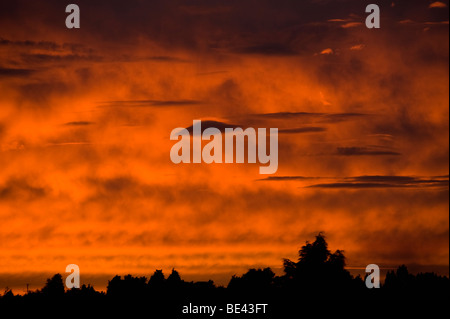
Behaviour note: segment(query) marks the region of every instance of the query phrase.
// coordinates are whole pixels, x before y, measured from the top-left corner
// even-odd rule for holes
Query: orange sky
[[[448,0],[439,5],[427,0],[378,1],[382,9],[382,29],[365,29],[365,1],[227,1],[225,6],[222,1],[77,1],[81,9],[81,30],[65,29],[65,5],[58,1],[19,1],[0,3],[0,284],[21,288],[28,281],[42,287],[46,274],[63,273],[67,264],[79,264],[83,281],[104,289],[107,279],[116,274],[150,275],[157,268],[169,272],[174,266],[185,279],[206,280],[211,278],[224,285],[232,274],[245,272],[249,267],[281,267],[283,258],[295,259],[299,246],[324,230],[332,249],[345,249],[349,266],[360,267],[375,263],[385,268],[407,263],[413,267],[448,274],[449,228],[448,166],[449,152]],[[194,119],[211,120],[244,127],[279,127],[279,169],[275,176],[259,176],[259,164],[174,165],[170,160],[170,133],[174,128],[191,126]]]

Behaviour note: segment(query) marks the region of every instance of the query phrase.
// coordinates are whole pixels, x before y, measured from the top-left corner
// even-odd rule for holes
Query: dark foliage
[[[284,275],[278,277],[270,268],[260,269],[251,269],[241,276],[234,275],[226,288],[216,286],[212,281],[204,282],[185,282],[174,268],[170,275],[166,278],[162,270],[156,270],[150,278],[128,275],[124,277],[116,276],[109,281],[106,293],[96,291],[93,287],[84,285],[78,289],[65,290],[62,276],[57,274],[50,278],[42,289],[28,293],[22,296],[14,294],[8,287],[0,298],[0,303],[7,303],[14,300],[134,300],[158,301],[177,300],[184,301],[200,299],[205,300],[229,300],[246,299],[283,300],[334,299],[356,299],[360,300],[377,299],[448,299],[450,290],[449,278],[432,273],[421,273],[417,275],[410,274],[406,266],[400,266],[397,270],[387,273],[384,283],[380,289],[368,289],[360,276],[354,277],[345,269],[346,263],[344,252],[340,250],[331,253],[324,236],[320,233],[312,244],[308,242],[300,249],[298,261],[284,260]]]

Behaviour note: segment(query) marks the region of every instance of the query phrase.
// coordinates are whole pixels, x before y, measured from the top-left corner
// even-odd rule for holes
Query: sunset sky
[[[7,285],[21,294],[29,282],[34,289],[42,286],[49,275],[64,272],[67,264],[78,264],[82,281],[103,290],[114,275],[151,275],[157,267],[167,274],[175,267],[186,280],[212,280],[225,285],[233,274],[241,274],[251,267],[272,267],[281,275],[282,258],[296,259],[299,247],[323,230],[332,250],[344,249],[349,268],[363,268],[372,263],[388,268],[405,264],[418,271],[434,271],[448,276],[449,256],[449,1],[409,0],[184,0],[0,1],[0,292]],[[192,126],[193,120],[213,121],[245,128],[279,128],[279,169],[275,175],[259,175],[259,164],[173,164],[170,159],[172,129]],[[372,2],[381,7],[381,29],[367,29],[365,7]],[[81,29],[67,29],[65,7],[72,2],[80,5]]]

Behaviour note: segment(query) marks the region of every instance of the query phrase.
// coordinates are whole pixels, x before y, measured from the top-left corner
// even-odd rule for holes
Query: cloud
[[[59,81],[53,81],[49,78],[48,81],[44,81],[27,83],[19,85],[18,90],[21,95],[21,102],[28,101],[35,105],[36,109],[44,110],[51,109],[51,106],[49,102],[52,98],[70,95],[76,93],[76,88],[69,84],[65,82]]]
[[[0,68],[0,78],[13,77],[27,77],[35,73],[36,71],[37,70],[29,69],[24,69],[4,68]]]
[[[161,62],[187,62],[187,61],[176,57],[168,56],[153,56],[148,58],[149,60]]]
[[[431,22],[426,22],[423,24],[428,25],[442,25],[444,26],[449,25],[449,21],[431,21],[433,22],[429,21]]]
[[[46,196],[48,192],[46,188],[39,186],[31,184],[27,179],[21,178],[10,178],[4,185],[0,185],[0,201],[14,200],[27,201],[32,201]]]
[[[330,19],[327,21],[332,22],[347,22],[350,20],[346,19]]]
[[[93,185],[100,186],[100,191],[112,194],[120,193],[129,191],[133,191],[145,185],[140,184],[135,178],[128,176],[116,176],[118,177],[99,179],[89,178],[89,183]]]
[[[359,45],[355,45],[350,48],[350,50],[355,51],[360,51],[364,49],[365,47],[365,45],[363,44],[357,44]]]
[[[363,23],[359,22],[348,22],[350,23],[346,23],[342,25],[342,28],[346,29],[351,28],[353,28],[363,26]]]
[[[209,128],[214,128],[218,129],[223,133],[224,133],[226,128],[237,128],[241,126],[237,125],[234,125],[222,122],[216,121],[202,121],[201,124],[201,133],[203,134],[204,131]],[[192,136],[194,127],[192,124],[191,126],[190,126],[186,128],[190,135]]]
[[[325,116],[326,114],[322,113],[318,113],[300,112],[279,112],[275,113],[257,114],[254,114],[254,116],[259,117],[273,119],[286,119],[305,118],[313,118]]]
[[[307,187],[314,188],[332,188],[339,189],[352,188],[356,189],[379,188],[449,188],[449,182],[448,178],[425,177],[399,176],[361,176],[359,177],[354,177],[342,179],[341,181],[334,183],[315,184]]]
[[[429,8],[446,8],[447,6],[448,5],[444,3],[439,1],[438,1],[431,3],[429,6]]]
[[[328,114],[324,116],[324,121],[326,122],[337,123],[345,121],[353,120],[357,120],[363,118],[372,116],[370,114],[358,113],[336,113],[334,114]]]
[[[313,133],[317,133],[324,132],[328,129],[321,127],[304,127],[302,128],[284,129],[280,129],[279,132],[281,134],[294,134]]]
[[[24,54],[20,57],[22,57],[23,61],[27,63],[68,63],[78,61],[86,61],[99,62],[103,61],[103,58],[99,56],[93,55],[68,54]]]
[[[355,120],[366,117],[370,116],[369,114],[357,113],[321,113],[299,112],[278,112],[276,113],[254,114],[250,115],[252,116],[262,118],[278,120],[302,119],[308,122],[331,123],[337,123],[351,120]]]
[[[93,122],[83,121],[73,121],[75,122],[70,122],[63,124],[66,126],[88,126],[93,124]]]
[[[12,46],[24,48],[28,48],[39,49],[52,52],[70,51],[75,52],[90,52],[91,50],[87,48],[82,44],[68,43],[60,43],[49,41],[43,41],[23,40],[25,41],[15,40],[16,41],[0,38],[0,46]]]
[[[332,182],[308,185],[304,186],[306,188],[343,189],[347,188],[352,189],[379,188],[381,189],[386,188],[448,188],[449,184],[449,180],[448,176],[433,176],[427,177],[405,176],[379,175],[375,175],[373,176],[339,177],[332,178],[328,177],[316,177],[294,176],[274,176],[257,180],[258,181],[274,182],[293,181],[297,181],[307,183],[316,180],[327,180]]]
[[[403,154],[394,151],[384,150],[379,150],[367,147],[340,147],[336,150],[338,155],[347,156],[399,156]]]
[[[271,176],[266,178],[257,180],[258,181],[277,181],[275,182],[282,181],[306,181],[316,179],[318,179],[318,177],[313,177],[295,176]]]
[[[125,101],[107,101],[100,104],[101,106],[110,107],[172,107],[195,106],[205,103],[198,100],[127,100]]]
[[[284,44],[272,43],[268,43],[270,44],[265,44],[253,46],[246,47],[234,50],[234,52],[244,54],[257,54],[269,56],[294,56],[299,54],[290,47]]]
[[[224,122],[214,121],[202,121],[201,125],[202,129],[202,134],[205,129],[211,128],[215,128],[219,129],[223,134],[226,128],[241,128],[244,130],[248,127],[244,125],[239,125],[229,124]],[[300,128],[284,129],[279,129],[279,134],[299,134],[314,133],[318,133],[325,132],[327,128],[319,127],[304,127]],[[186,128],[191,135],[193,131],[193,126],[189,126],[191,127]]]
[[[320,54],[325,55],[330,55],[334,54],[334,50],[330,49],[332,48],[328,48],[323,50],[322,50]]]
[[[232,6],[219,6],[212,4],[210,5],[183,5],[179,6],[180,10],[187,13],[191,15],[206,15],[211,16],[209,15],[225,14],[231,12],[233,8]]]

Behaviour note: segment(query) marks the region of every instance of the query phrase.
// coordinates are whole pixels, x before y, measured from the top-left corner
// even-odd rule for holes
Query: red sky
[[[244,273],[249,267],[281,267],[283,258],[295,259],[298,247],[322,230],[327,236],[331,249],[344,249],[349,267],[361,267],[374,263],[386,268],[406,264],[415,269],[448,273],[449,247],[449,146],[448,1],[436,2],[425,0],[381,1],[382,29],[369,31],[364,24],[366,1],[349,0],[261,1],[136,1],[76,1],[81,10],[81,29],[65,28],[65,4],[60,1],[18,1],[1,2],[0,10],[0,285],[23,289],[26,282],[42,287],[47,274],[63,273],[67,264],[79,264],[83,280],[103,289],[114,274],[151,275],[156,268],[169,272],[174,267],[188,280],[214,280],[225,285],[231,275]],[[211,120],[243,127],[279,127],[279,170],[275,176],[261,176],[258,165],[174,165],[170,160],[170,133],[174,128],[191,126],[194,119]]]

